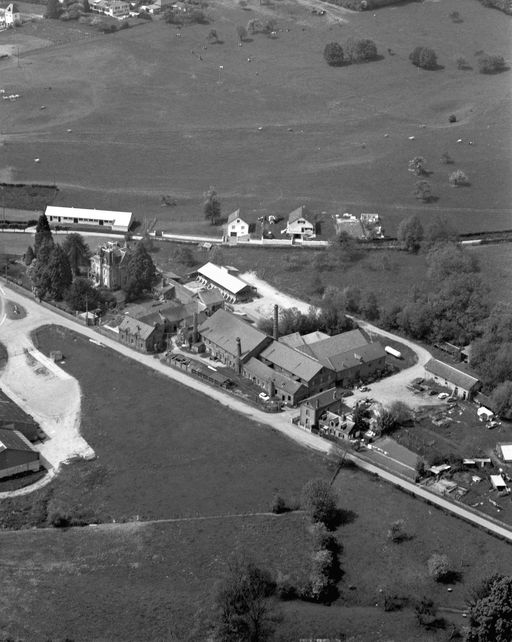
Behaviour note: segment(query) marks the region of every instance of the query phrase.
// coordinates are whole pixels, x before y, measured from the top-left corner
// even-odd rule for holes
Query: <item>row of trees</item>
[[[359,39],[349,38],[343,46],[337,42],[331,42],[325,46],[323,55],[327,63],[331,66],[341,66],[345,64],[367,62],[378,59],[378,52],[375,42],[369,39]]]
[[[302,313],[296,308],[286,308],[280,309],[279,316],[279,331],[281,335],[285,335],[297,332],[301,334],[306,334],[316,331],[324,332],[330,335],[337,334],[352,329],[356,326],[353,321],[347,317],[343,309],[336,297],[332,298],[327,296],[322,299],[319,312],[313,307],[306,313]],[[258,324],[259,329],[271,336],[273,329],[273,318],[261,319]]]

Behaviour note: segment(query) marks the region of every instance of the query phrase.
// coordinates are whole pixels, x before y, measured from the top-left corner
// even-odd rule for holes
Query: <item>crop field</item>
[[[163,226],[181,232],[206,231],[200,205],[203,191],[214,184],[221,196],[225,214],[239,206],[253,218],[262,213],[284,214],[301,203],[309,205],[315,217],[326,222],[334,211],[379,211],[385,218],[385,228],[392,234],[399,220],[413,211],[426,218],[433,212],[444,212],[461,231],[510,228],[510,72],[488,76],[476,73],[475,53],[483,50],[509,57],[509,18],[474,1],[448,0],[442,3],[411,3],[375,12],[353,13],[327,5],[328,17],[312,16],[308,7],[279,1],[273,8],[252,5],[248,11],[221,4],[208,8],[213,23],[184,28],[178,38],[176,28],[158,21],[119,33],[26,53],[19,61],[2,62],[2,85],[22,96],[15,103],[1,101],[0,114],[3,146],[0,177],[4,180],[57,183],[61,189],[57,204],[133,210],[137,218],[157,215]],[[373,38],[383,58],[371,64],[329,68],[321,56],[325,43],[354,36]],[[415,179],[407,170],[407,161],[415,155],[425,156],[437,202],[427,205],[418,204],[412,195]],[[279,31],[275,40],[258,33],[239,48],[234,28],[260,14],[277,19]],[[432,72],[415,69],[407,57],[417,44],[434,47],[443,68]],[[44,23],[22,27],[15,35],[0,33],[0,45],[12,38],[38,38],[51,40]],[[453,168],[462,168],[470,176],[471,188],[451,189],[446,178]],[[223,44],[205,45],[210,27],[217,29]],[[178,204],[172,208],[160,208],[161,194],[172,194]],[[455,57],[463,55],[473,68],[462,72],[456,68]],[[452,10],[459,10],[464,22],[456,25],[448,18]],[[440,165],[440,155],[447,151],[455,165]],[[447,123],[451,113],[457,115],[457,124]]]

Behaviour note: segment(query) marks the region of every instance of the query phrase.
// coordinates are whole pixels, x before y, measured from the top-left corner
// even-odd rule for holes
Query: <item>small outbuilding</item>
[[[461,369],[436,359],[430,359],[424,366],[425,378],[450,389],[454,395],[462,399],[470,399],[481,388],[481,383],[478,378]]]
[[[512,463],[512,443],[498,443],[496,449],[498,456],[506,463]]]

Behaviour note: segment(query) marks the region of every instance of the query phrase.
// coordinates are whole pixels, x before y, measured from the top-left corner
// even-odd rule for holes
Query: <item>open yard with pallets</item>
[[[309,205],[326,238],[333,235],[330,215],[337,212],[379,211],[387,231],[393,234],[400,219],[416,211],[424,221],[437,211],[450,219],[461,232],[510,228],[510,133],[509,70],[497,75],[478,74],[475,54],[480,51],[508,55],[509,17],[481,6],[477,1],[448,0],[442,3],[410,3],[373,12],[354,13],[326,5],[329,17],[312,16],[308,7],[285,2],[263,7],[249,3],[250,12],[225,3],[207,8],[212,23],[178,29],[158,21],[99,38],[78,40],[62,47],[51,47],[2,63],[2,85],[21,98],[0,104],[3,180],[57,183],[61,190],[55,204],[135,211],[135,217],[158,216],[161,226],[179,233],[210,231],[201,211],[202,192],[214,184],[222,200],[224,216],[239,206],[253,220],[265,213],[284,215],[300,204]],[[345,42],[350,36],[374,39],[382,59],[368,64],[329,68],[321,52],[330,41]],[[436,203],[418,204],[412,193],[416,178],[407,171],[408,160],[417,155],[425,156]],[[255,17],[277,20],[276,39],[257,33],[239,48],[235,28]],[[419,44],[435,48],[441,68],[428,72],[412,66],[407,56]],[[13,38],[52,40],[46,20],[0,35],[6,45]],[[453,189],[446,180],[453,168],[461,168],[469,175],[472,187]],[[177,202],[176,207],[160,207],[161,195],[170,194]],[[223,43],[209,44],[206,37],[213,26]],[[464,55],[472,69],[457,70],[456,58]],[[440,157],[445,151],[454,159],[454,165],[441,165]],[[448,14],[457,9],[464,23],[452,23]],[[458,122],[447,122],[452,113]],[[77,29],[80,25],[56,25]]]

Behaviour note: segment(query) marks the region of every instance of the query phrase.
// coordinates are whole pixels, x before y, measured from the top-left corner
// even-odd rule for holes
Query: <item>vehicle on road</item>
[[[270,396],[266,393],[265,392],[261,392],[260,394],[259,392],[259,398],[263,401],[268,401],[270,400]]]

